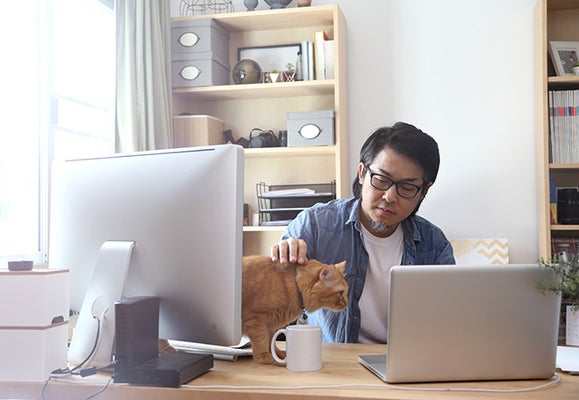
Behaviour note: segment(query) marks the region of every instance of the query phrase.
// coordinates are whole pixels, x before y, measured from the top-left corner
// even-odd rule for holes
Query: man
[[[394,126],[380,128],[373,132],[361,148],[358,170],[353,183],[353,198],[334,200],[328,203],[316,205],[300,213],[288,226],[280,241],[272,247],[272,260],[279,260],[283,264],[290,262],[305,263],[309,257],[330,264],[347,260],[345,273],[349,286],[349,308],[339,313],[321,309],[309,316],[309,323],[322,326],[323,340],[327,342],[346,342],[385,343],[387,339],[389,280],[389,270],[393,265],[430,264],[455,264],[451,245],[441,230],[425,219],[415,214],[436,179],[440,161],[437,143],[428,135],[410,124],[398,122]]]

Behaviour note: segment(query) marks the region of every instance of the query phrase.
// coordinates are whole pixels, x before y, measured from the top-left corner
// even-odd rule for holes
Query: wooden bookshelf
[[[539,257],[547,259],[551,258],[551,239],[556,237],[561,238],[571,237],[579,239],[579,225],[552,225],[550,215],[550,179],[554,178],[559,186],[579,186],[579,163],[567,164],[560,164],[551,162],[549,128],[549,111],[548,94],[549,90],[579,89],[579,76],[556,76],[550,58],[548,47],[550,41],[579,41],[579,1],[573,0],[538,0],[535,10],[535,56],[536,104],[537,174],[538,237],[538,249]]]
[[[210,115],[224,121],[224,129],[231,129],[235,138],[248,137],[252,128],[271,129],[276,133],[286,129],[286,112],[298,112],[324,110],[335,110],[335,145],[325,146],[245,149],[245,181],[244,200],[255,214],[258,210],[256,183],[263,182],[274,185],[336,182],[336,196],[340,198],[350,196],[350,180],[348,142],[347,33],[345,18],[337,4],[320,6],[243,12],[205,16],[178,17],[173,20],[212,18],[229,32],[229,58],[231,70],[237,61],[239,48],[248,47],[283,45],[309,40],[313,41],[315,32],[323,29],[335,43],[334,58],[334,79],[234,85],[232,78],[229,85],[181,88],[173,89],[173,114],[177,115],[184,112]],[[244,228],[244,254],[269,254],[269,249],[280,237],[284,227],[253,226]]]

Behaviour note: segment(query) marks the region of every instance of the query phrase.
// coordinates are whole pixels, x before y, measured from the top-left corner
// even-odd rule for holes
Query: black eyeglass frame
[[[423,192],[424,185],[417,185],[408,182],[396,181],[392,179],[387,176],[377,173],[371,171],[369,167],[366,167],[368,172],[370,176],[370,183],[372,187],[378,190],[385,191],[389,190],[394,184],[396,187],[396,192],[399,196],[403,198],[410,199],[415,198],[422,190]],[[404,185],[409,186],[417,190],[413,195],[407,195],[400,192],[400,185]],[[379,187],[375,185],[374,180],[375,175],[383,179],[383,181],[389,181],[390,183],[384,187]]]

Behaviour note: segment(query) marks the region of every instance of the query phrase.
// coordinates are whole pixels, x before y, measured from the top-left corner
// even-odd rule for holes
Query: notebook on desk
[[[560,305],[560,298],[552,293],[543,294],[537,287],[537,283],[552,280],[551,273],[534,265],[506,265],[454,266],[405,266],[392,268],[390,278],[389,326],[387,355],[359,355],[359,362],[387,382],[429,382],[528,379],[548,378],[554,375]]]

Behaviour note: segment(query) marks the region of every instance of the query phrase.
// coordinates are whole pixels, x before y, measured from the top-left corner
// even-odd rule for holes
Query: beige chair
[[[509,264],[508,243],[508,239],[504,238],[478,238],[474,239],[450,239],[457,265],[488,264]]]

